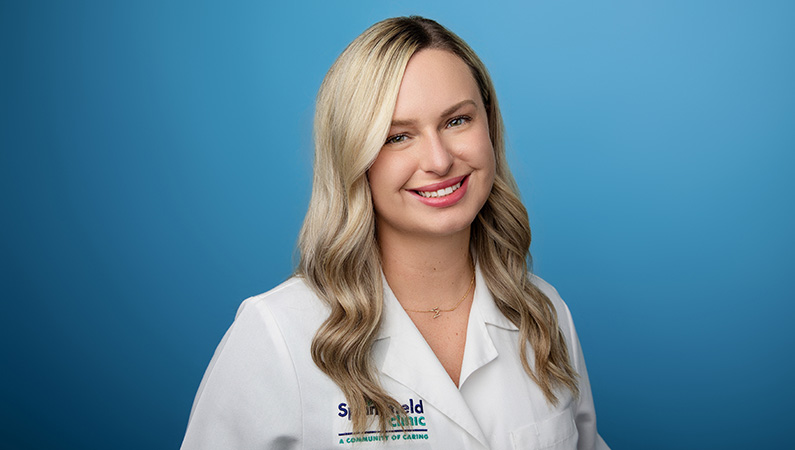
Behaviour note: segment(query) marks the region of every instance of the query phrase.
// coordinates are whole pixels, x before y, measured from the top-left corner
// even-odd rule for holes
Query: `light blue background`
[[[294,4],[257,2],[1,2],[0,7],[0,190],[2,194],[2,341],[0,447],[12,449],[113,449],[177,448],[202,374],[241,300],[275,286],[292,272],[296,237],[310,193],[312,101],[323,75],[343,47],[370,24],[385,17],[416,13],[435,18],[468,40],[492,71],[507,124],[510,159],[531,217],[536,272],[556,286],[572,308],[588,362],[601,433],[614,449],[787,448],[793,424],[793,309],[795,92],[795,7],[788,1],[615,1],[443,2],[322,2]]]

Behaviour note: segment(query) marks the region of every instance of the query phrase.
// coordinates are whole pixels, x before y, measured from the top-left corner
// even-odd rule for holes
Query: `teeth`
[[[443,197],[451,194],[461,187],[461,182],[460,182],[452,186],[434,191],[416,191],[422,196],[428,198],[432,198]]]

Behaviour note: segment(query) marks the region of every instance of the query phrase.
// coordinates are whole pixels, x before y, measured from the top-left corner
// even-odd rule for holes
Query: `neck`
[[[390,287],[404,308],[417,309],[452,306],[469,287],[473,274],[469,246],[470,231],[468,228],[449,236],[427,238],[388,233],[378,233],[379,244],[381,252],[383,270]]]

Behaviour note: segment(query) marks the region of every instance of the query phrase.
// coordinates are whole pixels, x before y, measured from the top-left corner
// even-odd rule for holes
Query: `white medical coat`
[[[269,292],[245,300],[214,355],[196,395],[182,449],[382,449],[545,449],[610,450],[597,433],[594,405],[583,356],[569,310],[553,287],[535,276],[532,281],[550,298],[558,313],[559,323],[579,378],[580,396],[574,400],[568,391],[557,391],[559,406],[551,407],[538,387],[526,374],[519,359],[519,330],[498,310],[479,270],[469,321],[459,387],[454,384],[385,281],[385,308],[381,329],[372,349],[382,385],[407,410],[412,430],[406,433],[394,417],[389,420],[386,441],[376,432],[377,424],[370,427],[363,440],[352,435],[347,402],[338,386],[316,367],[309,353],[314,334],[330,311],[301,279],[292,278]]]

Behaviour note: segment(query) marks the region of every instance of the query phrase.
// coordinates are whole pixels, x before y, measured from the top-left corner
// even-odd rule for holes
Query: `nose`
[[[440,176],[446,175],[450,170],[453,164],[454,158],[448,143],[446,143],[438,133],[431,133],[421,151],[420,158],[420,166],[423,171],[435,173]]]

